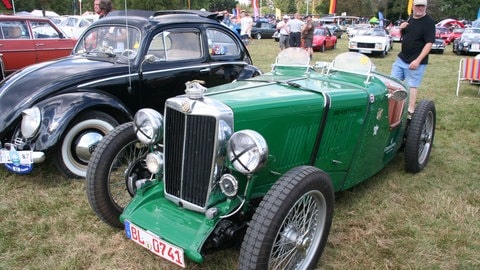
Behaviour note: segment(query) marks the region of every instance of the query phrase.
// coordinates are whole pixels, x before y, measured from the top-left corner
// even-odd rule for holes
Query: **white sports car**
[[[391,50],[393,46],[393,42],[391,36],[382,28],[371,28],[351,38],[348,45],[349,51],[357,52],[365,54],[378,54],[383,58]]]

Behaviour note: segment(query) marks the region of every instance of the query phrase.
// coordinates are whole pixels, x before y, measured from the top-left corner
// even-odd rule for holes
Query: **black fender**
[[[246,65],[241,71],[237,78],[238,81],[243,80],[257,76],[262,74],[262,71],[255,66],[251,65]]]
[[[94,92],[78,92],[74,93],[68,93],[56,96],[50,99],[45,100],[35,105],[40,109],[42,120],[39,131],[32,145],[35,151],[48,151],[59,141],[71,121],[82,112],[91,109],[102,111],[110,114],[121,123],[132,120],[134,112],[130,111],[125,104],[116,98],[104,93]]]

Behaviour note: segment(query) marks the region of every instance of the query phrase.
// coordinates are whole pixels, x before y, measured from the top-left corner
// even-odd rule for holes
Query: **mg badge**
[[[185,112],[189,112],[190,110],[190,105],[188,101],[183,101],[181,105],[182,111]]]
[[[383,109],[381,108],[379,108],[377,112],[376,120],[377,118],[377,120],[381,120],[383,113]]]

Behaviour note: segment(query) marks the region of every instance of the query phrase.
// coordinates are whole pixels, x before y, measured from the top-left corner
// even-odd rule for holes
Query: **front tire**
[[[136,182],[150,178],[151,174],[147,170],[144,160],[149,150],[147,146],[139,142],[134,132],[133,122],[128,122],[117,127],[111,132],[100,142],[91,159],[88,167],[86,179],[86,191],[88,200],[92,209],[101,220],[113,227],[123,229],[124,224],[120,222],[119,218],[122,213],[124,208],[130,201],[136,192]]]
[[[426,100],[422,100],[416,107],[409,125],[406,137],[405,148],[405,166],[407,172],[416,173],[422,170],[426,165],[428,163],[429,157],[433,144],[436,120],[436,109],[433,101]]]
[[[268,192],[263,199],[249,224],[240,252],[239,269],[310,269],[315,268],[325,246],[333,218],[334,200],[334,190],[330,179],[327,174],[314,167],[302,166],[293,169],[279,179]]]
[[[386,49],[385,49],[381,52],[380,56],[381,58],[385,58],[385,57],[387,53],[386,54]]]
[[[89,111],[78,116],[67,129],[60,142],[56,150],[55,163],[61,173],[70,178],[82,178],[86,176],[86,172],[89,160],[98,142],[110,131],[119,124],[115,118],[101,111]]]

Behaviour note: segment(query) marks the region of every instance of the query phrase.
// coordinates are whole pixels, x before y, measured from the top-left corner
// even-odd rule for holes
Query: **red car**
[[[400,42],[401,40],[401,34],[400,27],[398,26],[394,26],[389,29],[389,33],[391,37],[393,42]]]
[[[315,28],[314,33],[313,42],[313,46],[312,46],[314,51],[319,51],[323,52],[327,49],[335,49],[336,47],[337,41],[337,37],[334,35],[332,35],[329,29],[325,27],[317,27],[319,28]]]
[[[447,45],[453,43],[455,39],[456,39],[460,38],[463,33],[465,29],[466,28],[457,27],[459,28],[454,28],[448,37],[445,41],[445,42]]]
[[[50,19],[41,17],[0,15],[0,52],[3,63],[2,70],[5,75],[29,65],[70,55],[75,44],[76,40],[68,38]]]
[[[437,26],[436,29],[436,34],[435,34],[437,39],[441,39],[445,41],[447,40],[451,32],[448,28],[444,27],[441,27]]]

